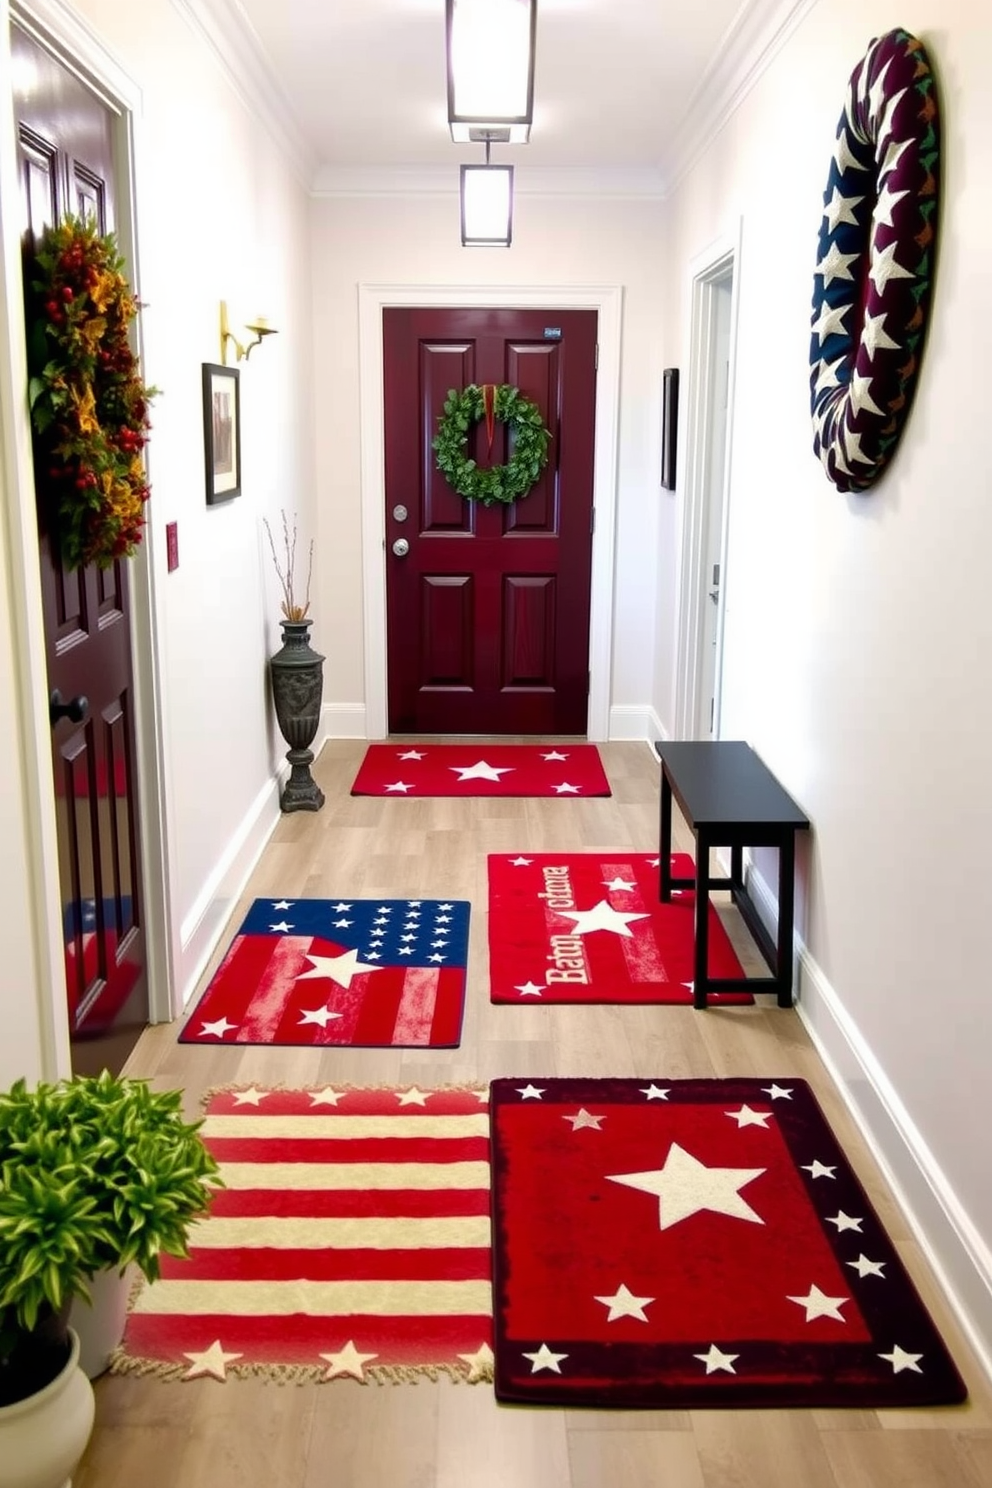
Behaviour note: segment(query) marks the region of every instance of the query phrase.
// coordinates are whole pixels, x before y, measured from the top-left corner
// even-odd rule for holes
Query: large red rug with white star
[[[493,1137],[495,1389],[500,1401],[545,1405],[676,1408],[767,1406],[916,1406],[960,1402],[965,1386],[899,1257],[806,1083],[795,1079],[653,1080],[499,1079],[490,1086]]]
[[[156,1373],[171,1380],[226,1379],[265,1373],[278,1379],[394,1382],[444,1374],[474,1383],[492,1377],[489,1123],[487,1089],[352,1088],[340,1086],[306,1090],[244,1088],[212,1093],[201,1134],[220,1166],[224,1188],[216,1190],[208,1216],[192,1228],[189,1259],[163,1258],[161,1281],[142,1285],[132,1301],[123,1343],[112,1360],[112,1372]]]
[[[468,901],[428,900],[289,899],[255,899],[223,960],[179,1035],[179,1042],[195,1044],[393,1047],[456,1047],[460,1040],[464,1004],[470,906]]]
[[[370,744],[351,788],[351,795],[389,796],[394,798],[499,796],[506,797],[556,797],[565,799],[612,794],[598,750],[594,744],[504,744],[475,741],[464,744]]]
[[[675,890],[670,904],[659,903],[659,858],[655,855],[605,850],[578,854],[494,854],[489,856],[489,924],[490,996],[493,1003],[626,1003],[689,1004],[693,1002],[695,893]],[[711,900],[709,910],[709,969],[713,976],[740,978],[745,974]],[[750,992],[711,993],[711,1003],[754,1003]],[[689,878],[695,871],[688,855],[673,855],[674,874]]]

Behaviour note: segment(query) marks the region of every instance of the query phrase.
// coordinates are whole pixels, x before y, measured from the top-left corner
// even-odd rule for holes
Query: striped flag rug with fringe
[[[392,1381],[444,1374],[474,1383],[492,1377],[492,1333],[488,1090],[480,1089],[328,1088],[308,1090],[252,1089],[215,1091],[209,1098],[201,1134],[220,1166],[224,1188],[216,1189],[208,1216],[192,1228],[189,1259],[163,1258],[161,1280],[141,1286],[133,1296],[124,1339],[111,1364],[114,1373],[154,1373],[177,1380],[269,1374],[282,1379]]]

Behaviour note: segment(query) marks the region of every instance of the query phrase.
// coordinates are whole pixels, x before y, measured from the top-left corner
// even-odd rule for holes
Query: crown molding
[[[724,36],[717,52],[693,93],[682,122],[673,137],[664,162],[665,196],[671,195],[742,103],[782,47],[816,5],[819,0],[751,0],[741,7]]]
[[[142,107],[141,91],[119,58],[106,45],[95,29],[70,5],[61,0],[11,0],[9,8],[10,18],[50,49],[55,51],[63,65],[92,88],[96,88],[105,104],[117,115],[123,107],[138,115]]]
[[[541,168],[515,163],[514,192],[516,196],[591,199],[662,199],[665,184],[662,173],[652,170]],[[449,166],[409,168],[358,168],[323,166],[317,169],[311,193],[318,198],[416,196],[452,197],[459,193],[459,160],[453,160]]]
[[[283,153],[301,184],[310,191],[317,168],[317,158],[286,95],[274,78],[263,47],[239,0],[170,0],[175,9],[215,56],[236,92],[253,116],[258,117]]]

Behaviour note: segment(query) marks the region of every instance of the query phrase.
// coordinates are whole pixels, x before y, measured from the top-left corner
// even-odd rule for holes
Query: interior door
[[[55,786],[67,989],[73,1069],[77,1072],[119,1071],[149,1016],[139,873],[140,862],[127,563],[66,571],[39,515],[39,537]],[[20,175],[25,272],[29,275],[35,240],[47,225],[69,213],[94,216],[102,232],[113,230],[113,114],[74,75],[15,25],[11,34]],[[44,472],[36,472],[39,491],[44,488]]]
[[[707,382],[709,393],[705,416],[707,426],[704,510],[703,572],[701,590],[704,594],[700,633],[700,680],[697,692],[698,712],[694,738],[706,740],[718,737],[719,726],[720,662],[724,597],[725,539],[725,504],[731,336],[732,273],[727,277],[713,283],[711,303],[712,317],[711,336],[708,351],[710,366]]]
[[[385,421],[388,725],[391,732],[584,735],[587,729],[597,320],[596,311],[398,308],[383,311]],[[509,506],[486,507],[458,496],[437,469],[431,444],[447,393],[472,383],[512,384],[540,408],[552,437],[548,466],[527,495]],[[483,420],[469,435],[469,451],[480,464],[502,464],[509,456],[506,427],[497,423],[490,451]]]

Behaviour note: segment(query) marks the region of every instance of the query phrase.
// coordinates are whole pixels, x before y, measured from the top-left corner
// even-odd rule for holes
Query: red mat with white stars
[[[192,1227],[189,1259],[163,1258],[161,1280],[141,1287],[132,1304],[122,1345],[112,1361],[113,1372],[154,1372],[174,1380],[224,1379],[266,1372],[278,1378],[391,1382],[444,1373],[474,1383],[492,1376],[490,1187],[488,1089],[355,1088],[340,1086],[313,1090],[243,1089],[213,1093],[200,1134],[219,1164],[225,1187],[215,1191],[208,1217]]]
[[[419,900],[291,899],[256,899],[221,964],[181,1032],[178,1041],[189,1044],[397,1047],[456,1047],[460,1040],[464,1004],[470,906],[467,901]]]
[[[819,1406],[892,1407],[955,1403],[965,1398],[965,1386],[907,1273],[806,1083],[792,1079],[673,1080],[501,1079],[491,1084],[495,1386],[497,1399],[524,1404],[670,1408]]]
[[[371,744],[351,788],[351,795],[391,796],[396,798],[480,796],[573,798],[611,795],[610,787],[595,744],[496,744],[474,741],[467,744]]]
[[[617,850],[578,854],[495,854],[489,856],[489,946],[491,1001],[495,1003],[626,1003],[691,1004],[693,1000],[695,893],[675,890],[670,904],[659,903],[659,857]],[[745,975],[711,900],[709,911],[709,968],[712,976],[739,978]],[[710,993],[711,1003],[754,1003],[750,992]],[[687,855],[673,855],[673,872],[680,877],[692,876],[695,868]]]

